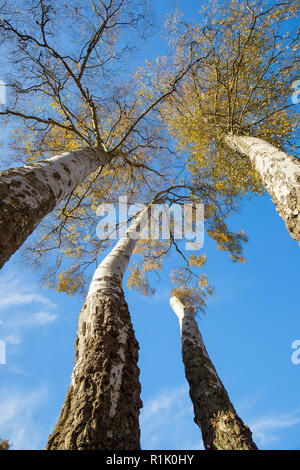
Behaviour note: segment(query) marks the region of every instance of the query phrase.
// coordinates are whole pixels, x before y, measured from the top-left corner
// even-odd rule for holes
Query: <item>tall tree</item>
[[[292,237],[300,243],[300,160],[292,155],[289,155],[265,141],[256,137],[230,134],[226,136],[225,141],[229,147],[248,157],[262,180],[265,188],[271,196],[277,211],[286,224],[287,229]]]
[[[138,345],[131,322],[127,304],[124,297],[122,284],[123,276],[140,233],[147,215],[148,207],[140,212],[127,231],[95,271],[86,300],[79,316],[77,336],[75,345],[76,352],[71,384],[68,390],[59,419],[48,441],[47,450],[61,449],[82,450],[86,449],[103,450],[129,450],[140,449],[140,434],[138,418],[141,405],[138,360]]]
[[[189,392],[194,407],[195,421],[201,429],[204,445],[207,450],[253,450],[258,449],[252,439],[252,435],[250,430],[246,424],[244,424],[234,408],[210,358],[205,347],[195,316],[195,308],[180,294],[180,290],[177,290],[176,294],[172,295],[170,301],[171,306],[179,321],[181,334],[181,338],[182,354],[186,377],[189,384]]]
[[[122,284],[123,276],[134,249],[136,254],[143,258],[132,267],[128,282],[130,288],[135,287],[146,295],[152,292],[147,276],[152,271],[157,271],[161,269],[164,257],[173,246],[181,254],[187,264],[185,269],[181,269],[172,275],[173,282],[180,286],[183,281],[187,286],[191,280],[193,266],[201,267],[206,258],[193,253],[187,259],[181,250],[174,234],[174,221],[169,219],[170,238],[162,241],[151,237],[152,231],[157,223],[157,216],[152,213],[150,228],[146,223],[150,215],[148,211],[157,203],[163,202],[176,195],[181,205],[190,200],[190,194],[180,195],[180,189],[174,185],[156,195],[149,207],[140,212],[128,230],[95,271],[84,306],[80,313],[76,343],[76,353],[72,379],[59,419],[48,441],[47,449],[130,449],[139,448],[139,438],[138,417],[140,404],[137,361],[138,355],[138,345],[133,332],[127,305],[125,301]],[[229,231],[226,226],[218,227],[214,217],[208,222],[215,238],[226,238],[220,243],[223,250],[228,250],[235,261],[241,261],[242,242],[247,240],[242,234],[235,234]],[[211,293],[205,275],[197,276],[198,285],[193,289],[189,289],[195,293],[200,289],[202,295],[194,296],[200,304],[206,295]],[[148,233],[140,238],[145,224]],[[197,193],[196,188],[192,189],[195,197]],[[193,218],[193,210],[188,216]],[[202,194],[199,188],[198,198]]]
[[[9,73],[6,80],[7,102],[1,114],[4,125],[12,118],[23,125],[14,129],[13,153],[17,152],[18,162],[23,155],[27,166],[4,171],[0,175],[0,268],[6,262],[45,216],[65,198],[70,205],[78,195],[77,187],[90,175],[95,179],[103,166],[109,164],[111,168],[127,166],[130,171],[152,170],[147,166],[150,148],[154,159],[156,150],[162,147],[160,130],[145,120],[154,108],[173,91],[177,83],[189,67],[178,68],[167,90],[157,94],[147,101],[135,93],[133,72],[124,66],[136,34],[140,37],[147,35],[148,25],[151,21],[146,4],[139,0],[79,1],[75,4],[39,0],[34,2],[26,1],[20,3],[20,10],[13,1],[6,2],[0,17],[0,32],[5,60],[5,66]]]
[[[39,242],[30,254],[30,260],[37,259],[54,248],[59,250],[55,266],[48,271],[46,282],[63,290],[73,293],[81,284],[82,272],[90,262],[96,260],[103,244],[90,233],[98,204],[115,198],[123,191],[130,196],[139,194],[140,200],[146,200],[141,190],[155,190],[171,186],[185,170],[185,161],[171,153],[162,125],[156,118],[158,106],[177,89],[181,80],[195,63],[200,63],[205,56],[190,57],[191,61],[178,62],[153,91],[138,84],[138,71],[130,82],[131,71],[120,69],[130,49],[127,44],[136,34],[141,34],[149,18],[144,11],[144,3],[137,0],[115,0],[107,2],[77,2],[76,6],[39,0],[33,5],[28,2],[28,10],[16,10],[9,1],[0,21],[0,31],[10,40],[9,57],[6,62],[14,72],[7,78],[7,86],[16,99],[8,101],[6,109],[1,113],[4,119],[13,118],[21,121],[23,125],[15,129],[12,150],[28,165],[23,168],[9,170],[0,175],[0,190],[6,193],[0,215],[0,266],[20,246],[45,215],[54,208],[53,214],[43,225]],[[219,186],[218,177],[211,177],[210,172],[204,172],[197,178],[204,198],[207,202],[206,213],[213,223],[209,224],[210,233],[218,242],[219,247],[229,246],[232,241],[223,219],[224,206],[233,206],[233,193]],[[68,256],[75,262],[69,267],[65,267]],[[57,157],[37,162],[48,155]],[[185,187],[185,181],[181,178],[181,186]],[[207,184],[208,191],[204,189],[204,179]],[[76,172],[70,178],[68,171]],[[22,75],[22,85],[18,79]]]
[[[298,61],[296,54],[299,35],[294,21],[299,8],[299,1],[271,3],[263,1],[253,2],[232,0],[222,8],[203,9],[204,23],[185,25],[178,16],[170,23],[173,29],[173,43],[179,59],[192,55],[196,57],[207,54],[206,64],[194,67],[178,92],[169,99],[163,114],[173,136],[177,139],[180,147],[188,150],[190,155],[189,164],[191,171],[200,172],[207,166],[219,177],[220,184],[227,185],[237,194],[261,193],[261,184],[270,194],[278,212],[284,221],[291,236],[300,243],[300,163],[296,155],[295,127],[299,121],[295,106],[291,101],[292,92],[291,85],[296,74]]]

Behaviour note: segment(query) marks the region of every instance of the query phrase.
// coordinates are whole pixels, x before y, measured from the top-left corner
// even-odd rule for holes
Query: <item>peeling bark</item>
[[[283,152],[261,139],[248,136],[227,135],[225,141],[229,147],[247,156],[260,176],[265,189],[269,192],[279,214],[284,221],[291,236],[300,244],[300,160]]]
[[[172,307],[179,320],[181,333],[182,354],[186,377],[189,384],[189,392],[194,407],[195,423],[201,428],[204,445],[207,450],[253,450],[258,449],[252,439],[252,434],[249,428],[240,418],[237,414],[219,377],[214,366],[209,357],[196,321],[192,309],[185,307],[183,303],[177,297],[173,296],[170,301]]]
[[[48,441],[47,450],[61,449],[82,450],[86,449],[97,450],[129,450],[140,449],[139,411],[142,406],[140,395],[139,369],[137,365],[139,347],[135,337],[122,287],[122,279],[137,240],[130,238],[131,232],[141,223],[148,210],[143,210],[125,234],[96,270],[83,308],[80,313],[75,347],[76,353],[71,383],[58,421]]]
[[[0,268],[23,243],[45,216],[51,212],[54,208],[58,204],[74,190],[86,177],[108,161],[108,155],[98,149],[84,148],[61,154],[37,163],[7,170],[0,172]]]

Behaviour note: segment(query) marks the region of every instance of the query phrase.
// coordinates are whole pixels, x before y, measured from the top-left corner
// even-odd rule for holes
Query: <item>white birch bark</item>
[[[279,214],[284,221],[291,236],[300,243],[300,160],[279,150],[265,141],[261,139],[249,136],[226,135],[225,141],[229,147],[247,156],[260,176],[265,189],[269,192]]]
[[[194,315],[193,309],[189,308],[176,296],[172,296],[170,300],[171,307],[178,318],[180,326],[181,336],[182,356],[185,369],[185,374],[189,384],[189,391],[194,409],[195,421],[201,429],[204,445],[207,450],[252,450],[257,448],[252,439],[252,435],[250,430],[243,422],[237,414],[233,406],[212,362],[209,357],[206,349]]]
[[[76,344],[76,353],[70,386],[58,421],[48,441],[47,449],[64,449],[131,450],[140,448],[139,411],[142,405],[140,394],[139,369],[137,365],[139,348],[135,337],[122,287],[123,276],[137,240],[130,237],[148,216],[146,207],[136,218],[125,235],[120,240],[95,271],[84,306],[79,316]]]
[[[43,161],[0,172],[0,268],[24,242],[43,218],[49,213],[81,183],[87,176],[95,171],[101,165],[105,165],[110,159],[109,154],[94,148],[82,148],[55,156]]]
[[[117,276],[121,284],[126,269],[135,246],[143,230],[143,229],[147,224],[149,207],[144,207],[136,217],[124,235],[101,263],[95,272],[89,289],[88,296],[89,296],[98,291],[109,288],[116,291],[116,293],[119,292],[119,286],[115,286],[115,278],[112,282],[109,278]],[[136,229],[140,226],[140,232]]]
[[[109,291],[111,296],[118,298],[123,295],[123,287],[122,285],[123,277],[131,257],[132,253],[137,242],[137,238],[135,239],[131,237],[132,233],[136,231],[137,226],[147,219],[147,214],[148,208],[145,208],[134,220],[125,234],[118,242],[108,255],[104,259],[95,271],[87,295],[87,300],[96,295],[101,296],[102,292]],[[80,372],[80,365],[84,352],[84,344],[81,344],[80,335],[78,335],[78,359],[75,363],[71,381],[74,383],[76,379],[76,375]],[[81,312],[79,319],[78,331],[82,330],[81,326],[84,322],[85,327],[91,326],[91,336],[93,336],[93,331],[92,326],[93,318],[87,313]],[[120,337],[126,337],[125,331],[119,331]],[[87,329],[86,336],[89,330]],[[119,363],[121,367],[122,362]]]

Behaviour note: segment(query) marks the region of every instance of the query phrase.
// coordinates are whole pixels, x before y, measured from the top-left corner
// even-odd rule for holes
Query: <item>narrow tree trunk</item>
[[[284,221],[291,236],[300,243],[300,161],[296,158],[283,152],[261,139],[248,136],[227,135],[225,140],[229,147],[249,157],[254,167],[260,175],[263,184],[265,188],[270,194],[279,214]]]
[[[76,351],[75,360],[71,383],[58,421],[48,441],[47,450],[61,449],[81,450],[85,449],[112,450],[129,450],[140,449],[139,410],[141,408],[138,360],[138,344],[135,338],[127,305],[124,298],[122,283],[123,276],[136,242],[130,237],[130,233],[141,221],[145,211],[143,211],[130,228],[96,270],[84,306],[80,313],[75,347]]]
[[[94,148],[84,148],[61,154],[40,162],[0,172],[0,268],[24,242],[43,218],[48,214],[90,174],[100,166],[108,162],[108,156],[104,152]]]
[[[219,377],[208,355],[205,347],[196,321],[192,309],[185,306],[177,297],[173,296],[170,301],[172,307],[179,320],[181,332],[182,355],[185,368],[185,373],[190,387],[189,392],[194,407],[195,421],[201,429],[204,445],[207,450],[253,450],[257,448],[252,439],[252,434],[249,428],[243,422],[237,414]]]

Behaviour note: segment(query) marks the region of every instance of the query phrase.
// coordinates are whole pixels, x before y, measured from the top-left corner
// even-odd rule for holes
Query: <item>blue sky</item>
[[[268,196],[244,204],[242,212],[232,217],[232,225],[246,229],[250,239],[246,248],[247,264],[233,264],[226,255],[216,251],[208,239],[203,246],[208,253],[207,274],[216,291],[214,298],[210,300],[206,315],[199,318],[199,326],[209,353],[238,413],[251,428],[258,447],[265,449],[300,449],[300,408],[299,404],[300,366],[292,363],[292,342],[300,339],[299,326],[299,248],[287,233]],[[56,421],[68,387],[73,364],[77,317],[82,304],[82,299],[67,297],[39,287],[38,278],[20,264],[18,253],[2,270],[0,276],[0,339],[7,343],[7,365],[0,365],[1,382],[0,399],[3,410],[0,417],[0,436],[10,438],[16,449],[42,449],[51,430]],[[143,407],[141,415],[142,445],[143,449],[202,449],[201,432],[193,422],[193,414],[181,359],[178,322],[169,305],[169,269],[176,260],[168,260],[155,297],[145,298],[133,291],[124,290],[139,344]]]
[[[215,296],[209,302],[206,315],[198,317],[199,326],[209,353],[234,405],[241,417],[251,428],[257,445],[262,449],[300,449],[300,405],[299,400],[300,366],[292,363],[292,342],[300,339],[299,316],[299,275],[300,255],[299,246],[290,238],[268,195],[243,204],[240,212],[231,217],[231,228],[244,229],[250,239],[245,249],[247,264],[233,264],[227,255],[217,251],[214,243],[206,237],[204,246],[208,259],[205,271],[215,290]],[[5,341],[7,348],[7,364],[0,364],[0,437],[10,439],[14,449],[43,449],[57,419],[69,384],[73,365],[78,314],[82,305],[82,299],[78,297],[71,298],[40,287],[38,276],[22,263],[18,252],[0,272],[0,340]],[[193,413],[181,358],[179,329],[178,322],[169,305],[170,284],[168,278],[169,270],[179,261],[175,254],[166,264],[155,297],[147,298],[125,288],[125,295],[129,305],[137,338],[140,344],[140,361],[143,408],[141,413],[142,449],[203,449],[200,429],[193,423]],[[154,6],[159,20],[175,2],[154,0]],[[157,36],[148,47],[149,54],[157,54],[160,42]],[[190,1],[188,10],[191,16],[198,2]],[[183,2],[178,0],[178,6],[183,6]]]

